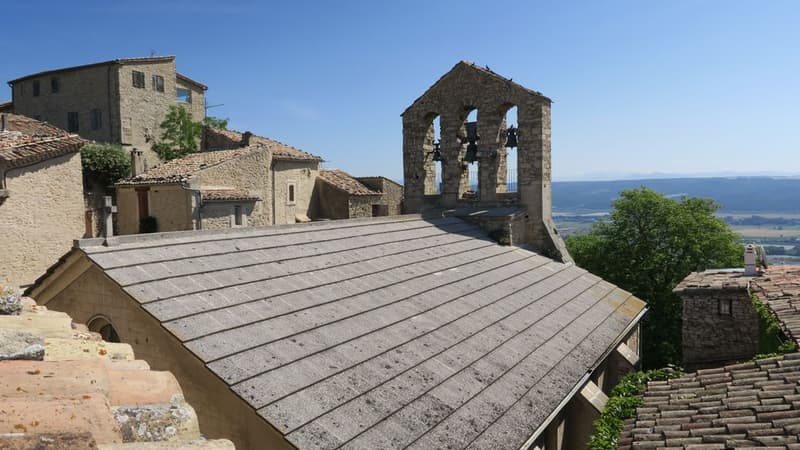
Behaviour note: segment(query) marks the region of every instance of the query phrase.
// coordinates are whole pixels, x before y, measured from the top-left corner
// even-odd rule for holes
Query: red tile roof
[[[312,154],[272,139],[265,137],[256,135],[252,135],[250,139],[250,144],[264,144],[271,152],[274,160],[305,161],[322,161],[321,157]],[[210,127],[206,127],[205,132],[209,135],[217,135],[213,138],[223,137],[226,141],[237,144],[242,140],[244,133],[232,130],[224,130]]]
[[[706,369],[667,381],[651,381],[643,394],[644,405],[638,408],[635,418],[627,420],[618,444],[619,449],[655,448],[713,450],[718,449],[760,447],[797,449],[800,424],[800,352],[787,355],[713,369]]]
[[[337,169],[321,169],[319,172],[319,178],[323,181],[351,195],[360,196],[381,195],[381,192],[372,190],[362,183],[345,172]]]
[[[154,184],[176,183],[188,181],[191,177],[200,171],[210,167],[264,150],[263,146],[251,145],[251,146],[227,150],[219,150],[191,153],[183,157],[162,163],[137,176],[128,178],[117,183],[119,185]]]
[[[15,114],[4,114],[0,121],[5,120],[5,131],[0,131],[0,166],[11,167],[17,167],[31,164],[67,154],[78,152],[83,145],[87,142],[76,135],[70,134],[65,131],[46,123]]]

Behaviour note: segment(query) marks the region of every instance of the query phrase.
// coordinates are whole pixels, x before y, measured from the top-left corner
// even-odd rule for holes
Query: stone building
[[[526,88],[489,70],[462,60],[437,81],[402,113],[405,201],[405,212],[421,212],[444,209],[478,223],[502,241],[514,244],[528,244],[545,254],[564,261],[570,260],[567,250],[552,221],[551,206],[551,135],[550,120],[551,100],[540,93]],[[509,192],[507,165],[508,149],[514,147],[517,153],[517,192]],[[506,113],[515,106],[518,114],[518,127],[510,128],[506,121]],[[470,166],[477,165],[477,189],[473,190],[469,178]],[[436,183],[436,163],[441,163],[441,190]],[[468,115],[477,110],[477,119],[470,123]],[[440,125],[439,131],[433,126],[438,117]]]
[[[158,57],[126,58],[35,73],[8,82],[12,91],[12,107],[15,113],[41,120],[90,140],[119,144],[144,151],[148,161],[153,165],[158,161],[157,155],[149,149],[160,136],[160,125],[167,113],[169,106],[179,104],[191,112],[194,120],[202,121],[205,116],[205,91],[207,87],[176,72],[175,56]]]
[[[2,233],[2,243],[0,247],[0,283],[9,283],[15,286],[24,286],[32,283],[39,276],[71,246],[73,241],[84,236],[85,227],[81,161],[79,151],[85,141],[77,136],[41,122],[22,116],[10,114],[0,114],[0,229]]]
[[[117,183],[117,233],[122,234],[140,233],[140,222],[149,216],[155,219],[158,231],[169,231],[260,226],[308,221],[313,214],[312,193],[320,158],[270,139],[245,133],[207,128],[204,134],[203,146],[205,150],[166,162]],[[134,163],[136,170],[142,165]]]
[[[150,370],[148,362],[136,358],[129,344],[102,341],[101,333],[90,331],[86,324],[73,322],[70,316],[62,312],[51,311],[27,298],[22,298],[20,303],[3,301],[0,311],[0,370],[0,448],[5,450],[58,449],[80,450],[101,449],[153,449],[234,450],[233,444],[226,440],[205,440],[201,435],[195,411],[185,400],[180,386],[174,376],[168,372]],[[103,318],[99,316],[89,322],[102,332]]]
[[[402,205],[402,186],[397,183],[382,177],[373,177],[355,178],[343,171],[334,169],[320,169],[316,183],[314,196],[317,203],[317,218],[338,219],[368,217],[375,217],[400,214]]]
[[[743,269],[710,270],[690,274],[674,289],[682,298],[682,335],[684,366],[690,369],[717,367],[734,362],[749,360],[759,352],[760,342],[760,321],[752,302],[760,301],[774,314],[786,337],[795,341],[800,334],[800,266],[774,266],[753,275],[747,275]]]
[[[497,244],[476,226],[456,218],[426,219],[416,214],[234,230],[209,230],[82,240],[27,292],[50,309],[68,312],[77,322],[88,323],[98,316],[155,369],[174,372],[207,437],[231,439],[241,449],[401,448],[502,449],[537,448],[550,450],[583,449],[611,386],[638,363],[639,323],[647,309],[642,301],[574,265],[557,262],[525,249]]]

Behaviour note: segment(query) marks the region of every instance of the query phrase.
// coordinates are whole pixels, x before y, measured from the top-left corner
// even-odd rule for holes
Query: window
[[[372,207],[372,217],[388,216],[388,205],[373,204]]]
[[[40,94],[40,81],[38,80],[34,80],[33,83],[33,95],[34,97],[38,97]]]
[[[97,130],[102,128],[102,113],[100,109],[92,109],[90,114],[91,118],[91,126],[92,130]]]
[[[287,191],[287,204],[293,205],[296,202],[295,197],[295,183],[291,182],[288,184]]]
[[[75,133],[79,132],[79,119],[78,112],[68,112],[67,120],[68,124],[67,131]]]
[[[59,78],[55,77],[54,77],[50,79],[51,94],[52,93],[58,93],[60,89],[60,85]]]
[[[160,92],[164,92],[164,79],[162,76],[158,75],[153,75],[152,78],[153,90]]]
[[[139,71],[134,70],[133,72],[132,70],[132,79],[133,87],[140,88],[145,88],[145,80],[144,73]]]
[[[243,222],[242,217],[242,207],[239,205],[235,205],[234,208],[234,225],[237,226],[242,226]]]
[[[177,101],[188,103],[191,103],[191,92],[189,89],[181,88],[177,88],[177,96],[176,94]]]
[[[719,299],[718,302],[719,315],[724,315],[731,316],[732,314],[732,300],[730,299]]]

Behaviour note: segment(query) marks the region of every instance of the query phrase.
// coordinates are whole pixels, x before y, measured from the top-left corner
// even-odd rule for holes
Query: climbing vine
[[[589,441],[588,450],[616,450],[619,437],[623,427],[624,420],[634,416],[636,412],[636,408],[642,405],[643,401],[640,395],[649,381],[666,380],[683,375],[682,371],[670,369],[657,369],[644,372],[639,371],[627,375],[614,387],[602,414],[594,423],[594,432]]]
[[[787,353],[791,353],[797,350],[796,344],[791,339],[786,339],[780,325],[772,311],[755,295],[751,295],[751,301],[754,309],[759,318],[759,353],[752,359],[754,360],[777,356]]]

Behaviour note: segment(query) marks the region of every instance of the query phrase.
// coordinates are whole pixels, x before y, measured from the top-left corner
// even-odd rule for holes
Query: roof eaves
[[[87,64],[43,71],[17,78],[7,82],[9,85],[32,78],[45,76],[60,73],[108,65],[117,65],[133,63],[164,62],[163,61],[175,60],[175,56],[162,56],[158,57],[122,58]]]
[[[203,90],[208,90],[208,86],[207,86],[180,73],[176,73],[176,78],[199,87]]]

